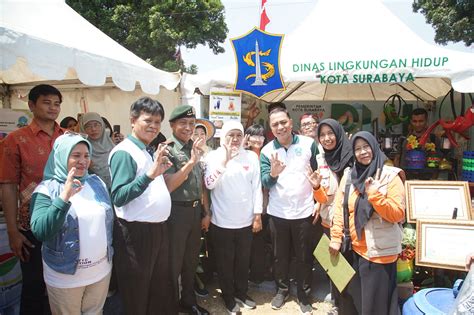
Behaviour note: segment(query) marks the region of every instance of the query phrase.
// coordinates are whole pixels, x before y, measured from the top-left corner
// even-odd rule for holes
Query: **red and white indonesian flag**
[[[268,0],[262,0],[261,4],[260,21],[260,30],[264,31],[266,26],[270,21],[266,13],[265,5],[267,1]]]

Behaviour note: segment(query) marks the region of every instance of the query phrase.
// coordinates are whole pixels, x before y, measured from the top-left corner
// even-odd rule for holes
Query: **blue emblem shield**
[[[237,73],[235,85],[235,90],[247,92],[259,98],[272,91],[285,89],[281,74],[279,63],[280,51],[284,35],[271,34],[255,28],[248,33],[238,38],[231,39],[237,64]]]

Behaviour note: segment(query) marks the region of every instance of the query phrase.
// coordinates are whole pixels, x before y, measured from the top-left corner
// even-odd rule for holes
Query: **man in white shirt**
[[[294,134],[292,131],[293,123],[283,103],[277,103],[269,106],[269,123],[275,138],[263,148],[260,154],[262,182],[265,188],[269,189],[269,201],[267,212],[270,217],[270,227],[275,255],[275,278],[278,290],[272,301],[272,309],[280,309],[289,297],[289,279],[288,274],[292,247],[296,256],[296,274],[298,303],[303,314],[311,314],[312,307],[303,288],[306,277],[311,272],[312,254],[312,216],[314,205],[312,186],[306,177],[309,169],[317,169],[316,155],[318,154],[317,143],[311,138]]]

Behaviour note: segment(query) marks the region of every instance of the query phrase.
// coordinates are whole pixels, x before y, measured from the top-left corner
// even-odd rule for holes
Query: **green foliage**
[[[446,45],[449,41],[458,42],[463,41],[467,47],[474,43],[474,1],[470,0],[414,0],[413,5],[412,4],[414,12],[422,11],[428,23],[432,24],[436,32],[435,38],[435,42]]]
[[[219,44],[224,42],[228,31],[224,16],[224,7],[220,0],[144,0],[128,1],[120,0],[116,1],[106,0],[67,0],[66,2],[86,19],[119,43],[156,67],[169,71],[176,71],[181,70],[196,73],[198,68],[194,65],[186,67],[181,59],[176,57],[176,51],[178,47],[194,48],[200,44],[209,46],[215,54],[224,52],[224,48]]]

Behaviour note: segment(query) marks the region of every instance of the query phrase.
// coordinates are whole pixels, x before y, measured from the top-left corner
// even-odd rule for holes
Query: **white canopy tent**
[[[54,80],[77,79],[84,84],[90,86],[100,86],[105,84],[107,78],[111,78],[114,85],[124,91],[134,91],[138,82],[145,93],[158,94],[161,85],[172,91],[178,84],[180,79],[179,73],[170,73],[157,69],[120,45],[103,33],[68,6],[63,0],[45,0],[41,1],[21,0],[0,0],[0,83],[11,85],[21,83]]]
[[[316,101],[350,100],[385,101],[390,95],[398,94],[406,100],[433,101],[447,93],[452,86],[457,92],[474,92],[474,54],[454,51],[431,45],[425,42],[387,9],[379,0],[320,0],[306,19],[290,34],[284,36],[280,65],[287,90],[268,94],[262,98],[266,101],[296,100],[301,101],[309,100]],[[195,76],[188,75],[184,76],[181,85],[186,96],[192,94],[197,86],[206,95],[212,86],[225,87],[233,87],[236,70],[234,58],[230,53],[228,66]],[[376,76],[395,74],[396,82],[362,84],[358,83],[344,84],[333,84],[325,83],[330,75],[334,78],[346,76],[351,83],[354,76],[367,80],[367,75]],[[414,81],[399,80],[401,74],[414,76]],[[361,65],[372,62],[379,65],[365,68]],[[396,67],[386,67],[386,63],[391,64],[394,60]]]
[[[47,83],[58,87],[63,95],[63,103],[60,119],[65,116],[76,116],[78,112],[95,111],[108,118],[112,124],[121,124],[124,135],[130,132],[129,113],[130,104],[141,96],[150,96],[159,100],[165,106],[165,112],[169,114],[173,108],[179,104],[179,93],[173,91],[179,84],[182,75],[160,70],[152,66],[107,36],[72,9],[62,0],[45,0],[41,1],[23,0],[0,0],[0,86],[5,106],[14,109],[27,109],[26,95],[33,86],[39,83]],[[170,132],[168,124],[163,124],[163,132],[168,136]],[[160,86],[167,88],[160,91]]]

